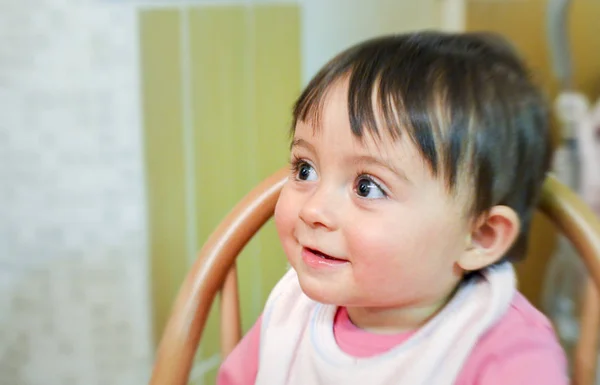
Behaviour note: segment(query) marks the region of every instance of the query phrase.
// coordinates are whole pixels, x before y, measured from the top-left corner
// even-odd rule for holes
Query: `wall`
[[[557,93],[557,84],[553,77],[546,34],[546,14],[547,0],[507,1],[478,1],[472,0],[467,2],[467,29],[472,30],[486,29],[501,33],[513,41],[534,69],[539,79],[553,97]],[[568,23],[569,38],[572,49],[574,84],[575,88],[584,92],[590,97],[597,98],[600,94],[600,43],[597,38],[600,34],[600,26],[596,20],[600,10],[600,2],[592,0],[571,1]]]
[[[446,12],[442,16],[443,3],[457,1],[453,0],[445,0],[441,2],[437,0],[404,1],[384,0],[372,0],[368,1],[358,0],[300,0],[302,7],[302,69],[303,79],[305,83],[317,72],[319,68],[338,52],[359,41],[382,34],[399,33],[409,31],[444,27],[453,28],[452,23],[456,23],[456,16]]]
[[[145,214],[139,97],[136,13],[133,7],[92,1],[56,0],[0,1],[0,190],[0,383],[10,385],[117,385],[140,384],[146,381],[151,358]]]

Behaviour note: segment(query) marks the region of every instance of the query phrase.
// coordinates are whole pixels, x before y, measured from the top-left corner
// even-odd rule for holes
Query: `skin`
[[[347,86],[343,81],[331,87],[326,97],[320,127],[314,127],[304,121],[297,124],[291,150],[292,167],[288,181],[283,188],[275,212],[276,227],[288,260],[297,273],[302,290],[309,298],[322,303],[347,307],[352,322],[363,329],[383,333],[416,329],[437,313],[452,296],[465,271],[482,268],[501,258],[518,234],[518,217],[511,209],[502,206],[492,207],[484,218],[465,217],[467,198],[448,194],[441,179],[433,176],[414,146],[405,135],[396,141],[384,136],[378,140],[365,131],[362,139],[352,134],[347,109]],[[322,258],[323,254],[336,260]]]

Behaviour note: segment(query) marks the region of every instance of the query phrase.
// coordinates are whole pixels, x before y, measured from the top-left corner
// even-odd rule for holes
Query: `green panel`
[[[293,5],[279,6],[259,6],[255,8],[255,39],[256,43],[255,68],[256,131],[259,178],[264,178],[288,163],[289,131],[293,104],[301,89],[300,24],[299,8]],[[260,280],[256,281],[253,277],[249,277],[252,283],[260,285],[259,308],[250,313],[241,313],[246,327],[254,322],[257,316],[256,312],[261,311],[269,292],[283,274],[287,262],[276,233],[274,224],[271,220],[256,238],[259,243],[259,258]],[[242,293],[246,290],[249,283],[241,281]]]
[[[195,146],[195,183],[197,202],[198,240],[201,245],[217,225],[239,200],[263,179],[286,164],[291,106],[300,89],[299,23],[298,8],[294,6],[230,6],[226,7],[197,7],[190,12],[190,52],[192,73],[191,80]],[[270,289],[283,273],[286,262],[273,225],[270,223],[246,248],[238,260],[238,270],[244,332],[252,325],[261,312]],[[201,358],[207,358],[219,352],[218,325],[218,311],[212,311],[201,347]],[[214,383],[215,370],[206,374],[205,383]]]
[[[173,300],[187,270],[184,192],[185,191],[182,126],[182,104],[179,20],[179,12],[171,10],[158,10],[140,12],[140,28],[142,75],[143,109],[146,172],[148,194],[151,265],[151,279],[154,335],[155,341],[159,340],[170,312]]]
[[[243,144],[251,133],[247,130],[248,118],[244,110],[246,79],[245,51],[246,39],[244,16],[244,7],[201,7],[190,11],[190,52],[192,73],[191,80],[194,134],[195,138],[195,179],[197,206],[198,240],[202,245],[224,216],[241,197],[251,182],[242,159],[244,149]],[[218,312],[211,311],[200,349],[202,358],[207,358],[219,352]]]

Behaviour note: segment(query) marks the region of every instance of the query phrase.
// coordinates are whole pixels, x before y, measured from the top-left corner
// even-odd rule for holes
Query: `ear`
[[[508,206],[495,206],[475,222],[472,232],[467,238],[467,246],[465,252],[458,261],[458,265],[465,271],[475,271],[486,267],[493,264],[503,258],[515,241],[520,231],[520,221],[516,212]]]

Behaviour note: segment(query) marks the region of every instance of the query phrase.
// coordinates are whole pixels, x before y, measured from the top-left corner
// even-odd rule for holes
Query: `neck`
[[[387,307],[347,307],[349,317],[353,324],[364,330],[376,333],[387,334],[403,332],[415,330],[422,326],[437,314],[450,300],[456,292],[456,287],[451,293],[438,300],[428,302],[409,306],[395,307],[391,308]]]

